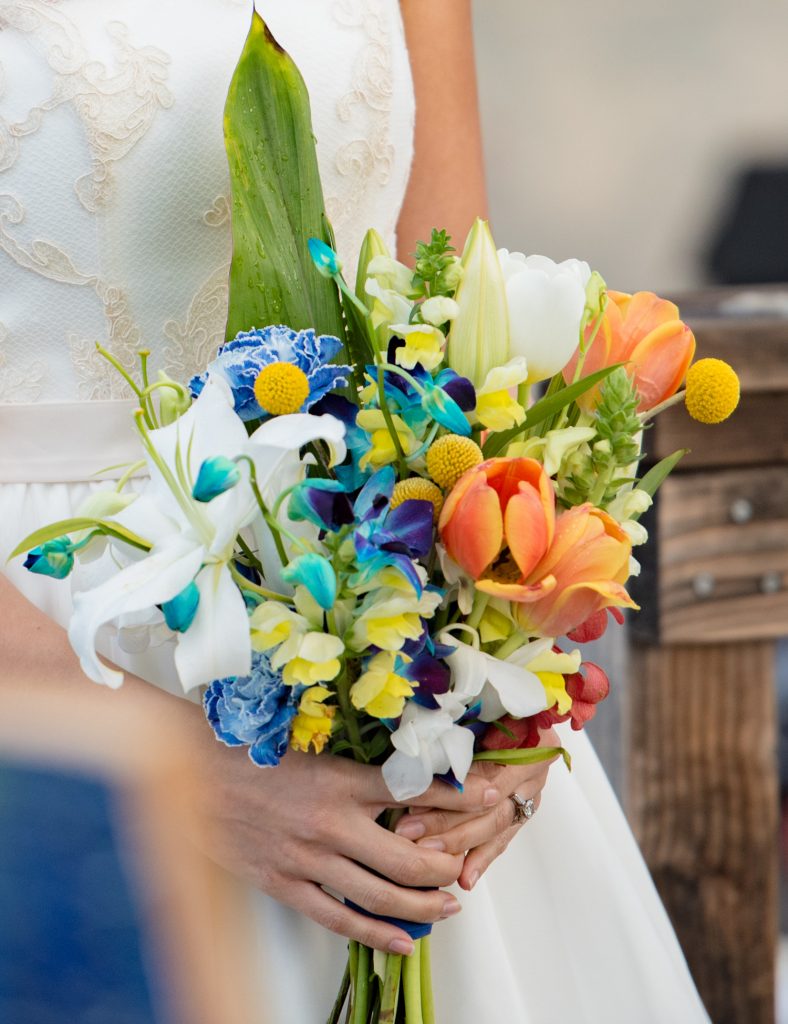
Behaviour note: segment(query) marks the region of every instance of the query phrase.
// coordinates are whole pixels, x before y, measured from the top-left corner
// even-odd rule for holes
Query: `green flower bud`
[[[447,364],[459,374],[469,379],[478,388],[483,384],[490,370],[506,363],[509,357],[509,317],[505,283],[494,242],[487,222],[477,219],[468,236],[462,258],[462,279],[455,295],[459,313],[452,322],[447,348]]]
[[[160,370],[158,374],[158,382],[169,386],[157,388],[159,399],[159,417],[163,426],[170,425],[187,411],[191,405],[192,399],[188,389],[168,376],[165,372]]]

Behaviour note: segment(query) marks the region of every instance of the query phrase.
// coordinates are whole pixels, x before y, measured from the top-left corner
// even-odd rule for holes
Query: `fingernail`
[[[455,898],[450,896],[446,899],[441,917],[441,919],[445,919],[460,912],[462,908],[460,903]]]
[[[470,877],[469,882],[470,889],[474,888],[480,876],[480,872],[477,870],[472,873]]]
[[[483,806],[492,806],[498,803],[500,799],[500,795],[497,789],[493,788],[489,788],[484,791],[483,800]]]
[[[421,848],[425,848],[440,851],[445,851],[446,847],[445,843],[441,840],[436,838],[429,838],[419,842],[418,845]]]
[[[389,945],[389,951],[396,954],[408,956],[412,954],[414,950],[414,943],[408,940],[398,938],[391,941]]]
[[[414,840],[422,836],[426,833],[426,827],[424,823],[416,820],[412,820],[409,816],[404,816],[397,825],[395,829],[397,834],[406,838]]]

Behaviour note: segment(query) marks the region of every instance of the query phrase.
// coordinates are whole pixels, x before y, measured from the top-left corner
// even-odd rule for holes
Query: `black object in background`
[[[710,275],[716,283],[732,285],[788,282],[788,165],[753,166],[743,171],[733,189],[729,208],[709,246],[706,262]]]

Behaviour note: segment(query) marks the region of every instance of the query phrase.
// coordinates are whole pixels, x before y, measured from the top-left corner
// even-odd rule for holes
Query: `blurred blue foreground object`
[[[104,783],[88,778],[0,760],[0,1021],[11,1024],[158,1024],[166,1019],[154,1010],[152,965],[144,963],[142,919],[115,825],[112,794]]]

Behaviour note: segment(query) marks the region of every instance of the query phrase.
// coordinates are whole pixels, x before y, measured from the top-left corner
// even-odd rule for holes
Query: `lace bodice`
[[[0,402],[21,403],[102,400],[126,397],[123,381],[94,351],[99,340],[127,367],[135,366],[137,349],[151,348],[153,364],[184,380],[203,367],[223,336],[230,254],[229,183],[222,137],[222,111],[227,88],[249,24],[252,0],[0,0]],[[257,0],[258,9],[299,65],[309,89],[328,214],[334,225],[340,251],[352,256],[368,226],[375,226],[392,243],[412,155],[413,94],[397,0]]]

